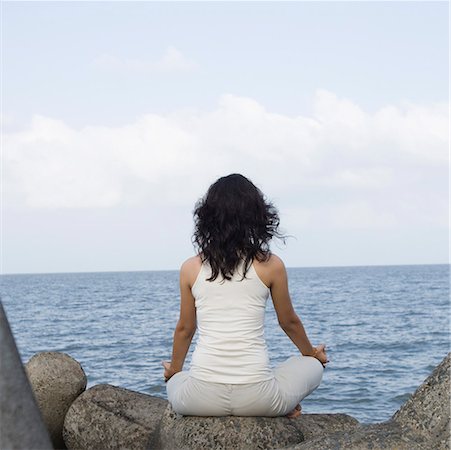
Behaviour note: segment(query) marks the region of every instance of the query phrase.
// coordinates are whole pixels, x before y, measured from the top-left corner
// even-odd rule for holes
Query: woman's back
[[[239,174],[231,174],[218,180],[210,186],[205,196],[197,202],[194,212],[195,226],[193,241],[198,255],[183,262],[180,271],[180,317],[175,329],[171,363],[163,362],[169,402],[179,414],[200,415],[272,415],[299,414],[296,404],[319,385],[323,371],[323,364],[315,355],[325,360],[324,345],[316,348],[312,346],[294,309],[288,291],[287,274],[282,260],[271,253],[269,243],[273,237],[284,238],[279,231],[279,216],[276,208],[251,181]],[[302,354],[291,357],[271,370],[264,335],[265,306],[270,293],[279,324]],[[198,342],[192,358],[190,371],[183,371],[183,364],[196,329],[198,332]]]
[[[269,289],[259,277],[252,263],[243,279],[244,263],[240,264],[230,280],[226,280],[219,276],[213,281],[207,281],[211,274],[211,267],[204,261],[191,290],[195,301],[198,331],[199,335],[196,348],[192,357],[190,374],[194,377],[202,380],[221,383],[238,384],[243,384],[269,380],[274,376],[269,366],[269,360],[264,335],[264,322],[266,303],[269,296]]]

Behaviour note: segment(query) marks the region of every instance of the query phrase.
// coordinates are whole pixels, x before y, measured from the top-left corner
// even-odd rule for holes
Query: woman
[[[299,402],[319,386],[327,360],[324,343],[313,348],[306,334],[303,325],[294,310],[289,296],[286,269],[281,259],[269,251],[269,243],[273,237],[282,237],[278,230],[279,218],[277,210],[251,181],[239,174],[233,174],[221,178],[211,185],[205,197],[198,202],[194,211],[195,223],[194,242],[198,249],[198,254],[184,262],[180,271],[181,308],[179,320],[175,329],[171,362],[163,361],[168,399],[175,412],[185,415],[210,416],[298,416],[301,410]],[[280,325],[301,353],[289,358],[274,369],[270,368],[263,328],[266,302],[270,293]],[[199,335],[189,371],[181,371],[197,326]]]

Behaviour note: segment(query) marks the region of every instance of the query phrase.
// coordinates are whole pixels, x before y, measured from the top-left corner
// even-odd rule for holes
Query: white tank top
[[[264,381],[274,378],[273,373],[269,365],[269,359],[264,336],[264,320],[266,304],[269,294],[269,289],[258,276],[252,263],[243,281],[241,281],[244,265],[240,265],[231,280],[224,280],[220,274],[213,282],[205,280],[211,276],[211,268],[207,263],[203,263],[195,282],[192,287],[192,293],[195,299],[198,334],[197,344],[192,356],[190,371],[191,377],[212,382],[235,384],[243,384]]]

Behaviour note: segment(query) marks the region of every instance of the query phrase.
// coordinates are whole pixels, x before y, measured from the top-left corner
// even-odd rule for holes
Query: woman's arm
[[[273,254],[271,255],[267,272],[269,279],[269,285],[274,306],[278,319],[279,324],[284,331],[304,356],[310,356],[314,354],[314,348],[309,341],[302,323],[300,319],[294,310],[288,289],[288,282],[286,270],[283,262],[280,258]]]
[[[165,369],[165,378],[168,379],[174,374],[182,370],[187,353],[196,330],[196,314],[194,297],[191,292],[191,287],[197,275],[196,270],[197,266],[195,258],[191,258],[182,265],[180,272],[180,296],[181,300],[180,307],[180,316],[174,332],[172,357],[170,367]]]

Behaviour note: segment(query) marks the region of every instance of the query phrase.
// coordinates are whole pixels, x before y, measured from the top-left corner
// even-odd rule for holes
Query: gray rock
[[[431,448],[438,449],[450,449],[450,416],[451,394],[450,378],[451,358],[451,353],[448,354],[430,375],[407,401],[392,417],[393,421],[397,423],[404,428],[411,428],[418,434],[424,437],[430,442]]]
[[[296,427],[301,430],[305,441],[338,431],[350,431],[360,426],[358,420],[346,414],[332,414],[304,414],[292,420]]]
[[[382,423],[366,425],[360,425],[349,431],[338,431],[325,435],[318,435],[310,439],[307,435],[305,441],[289,448],[291,450],[363,450],[367,449],[378,450],[386,449],[407,450],[446,450],[450,448],[450,370],[451,354],[448,354],[440,364],[416,391],[413,395],[393,416],[390,420]]]
[[[320,433],[351,429],[359,424],[356,420],[343,414],[318,414],[301,416],[297,419],[257,417],[206,417],[182,416],[175,414],[166,400],[110,385],[98,385],[87,390],[74,401],[66,415],[63,434],[67,448],[71,450],[101,449],[169,449],[268,449],[284,447],[295,444],[303,440],[303,430],[310,436]]]
[[[149,443],[148,449],[175,450],[204,450],[208,449],[225,450],[271,449],[285,447],[304,440],[302,433],[292,420],[285,417],[272,418],[268,417],[240,417],[236,416],[214,417],[182,416],[175,413],[169,404],[161,422],[158,439]]]
[[[416,434],[411,430],[402,430],[400,426],[393,422],[385,422],[385,423],[366,425],[360,425],[349,431],[338,431],[330,434],[320,435],[313,439],[308,440],[290,448],[290,450],[382,450],[432,450],[434,447],[428,447],[428,442],[424,439]]]
[[[345,414],[306,414],[294,419],[289,419],[285,417],[239,417],[235,416],[221,417],[210,417],[182,416],[175,413],[169,404],[161,422],[158,440],[150,443],[149,448],[168,450],[179,449],[185,450],[224,449],[235,449],[239,450],[250,449],[277,449],[296,444],[311,437],[323,436],[327,433],[352,429],[359,425],[357,420]]]
[[[72,402],[85,390],[87,382],[86,376],[80,364],[74,359],[65,353],[55,352],[43,352],[35,355],[29,360],[25,367],[27,374],[52,441],[55,448],[65,448],[62,433],[63,425],[65,416]]]
[[[64,435],[68,448],[72,450],[92,449],[181,450],[232,449],[341,450],[437,450],[448,449],[449,430],[450,380],[450,354],[443,361],[392,418],[386,422],[367,425],[359,424],[357,420],[344,414],[303,414],[297,419],[256,417],[207,417],[183,416],[176,414],[165,400],[108,385],[97,386],[85,392],[73,403],[66,416]]]
[[[64,424],[63,436],[68,449],[72,450],[105,449],[143,450],[147,448],[148,442],[154,439],[154,435],[157,431],[163,412],[168,404],[166,400],[148,395],[135,392],[119,387],[108,385],[97,385],[87,390],[75,400],[67,412]]]
[[[33,449],[48,450],[52,449],[51,441],[44,423],[21,361],[18,351],[1,302],[0,303],[0,417],[0,450],[14,450]]]

